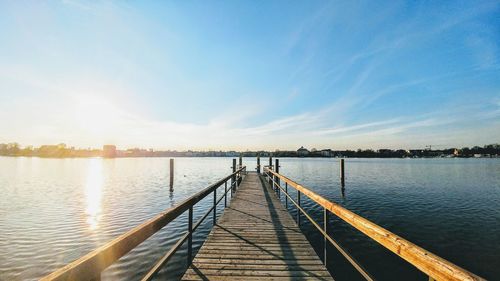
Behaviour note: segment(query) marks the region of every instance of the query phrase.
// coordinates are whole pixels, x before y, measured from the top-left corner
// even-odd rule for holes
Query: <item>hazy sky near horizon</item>
[[[309,148],[355,149],[360,148],[422,148],[427,145],[456,147],[500,143],[500,1],[494,1],[127,1],[0,1],[0,142],[18,141],[22,146],[64,142],[77,147],[99,147],[110,142],[122,148],[135,146],[162,149],[295,149],[303,145]]]

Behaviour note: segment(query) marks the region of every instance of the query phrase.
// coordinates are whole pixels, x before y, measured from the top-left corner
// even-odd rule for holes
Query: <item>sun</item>
[[[76,122],[79,129],[87,135],[95,135],[99,136],[108,135],[119,128],[120,118],[120,112],[113,103],[101,98],[92,96],[88,96],[86,97],[79,97],[76,102],[77,102],[75,112]]]

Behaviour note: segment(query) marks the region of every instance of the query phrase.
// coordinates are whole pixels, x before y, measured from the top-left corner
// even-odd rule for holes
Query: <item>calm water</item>
[[[68,263],[186,198],[220,178],[230,173],[231,158],[179,158],[175,160],[175,185],[173,193],[168,188],[168,158],[100,159],[52,159],[0,157],[0,280],[34,280]],[[338,159],[302,159],[282,158],[281,172],[330,199],[421,246],[489,280],[500,280],[500,159],[346,159],[346,195],[342,198],[338,175]],[[331,218],[329,232],[379,280],[426,280],[423,275],[403,261],[337,219]],[[183,216],[167,226],[106,271],[102,277],[106,280],[137,280],[172,246],[187,227]],[[357,275],[332,248],[329,252],[329,268],[336,280],[357,280]],[[158,279],[173,280],[182,275],[186,265],[184,247],[161,273]],[[302,227],[315,248],[322,254],[322,239],[307,222]],[[211,227],[211,219],[194,236],[195,247],[200,246]],[[321,222],[323,211],[310,202],[305,202],[306,209]],[[195,219],[201,216],[212,200],[208,198],[195,207]],[[244,163],[252,170],[255,166],[255,159],[244,159]]]

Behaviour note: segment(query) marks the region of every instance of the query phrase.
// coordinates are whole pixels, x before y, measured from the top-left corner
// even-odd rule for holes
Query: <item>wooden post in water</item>
[[[242,166],[242,157],[240,153],[239,160],[239,165],[238,169],[240,169]]]
[[[232,195],[236,187],[236,177],[234,174],[231,179],[231,193]],[[232,170],[233,175],[236,171],[236,160],[237,159],[233,158],[232,169]]]
[[[260,175],[261,171],[260,158],[260,156],[257,156],[257,171]]]
[[[340,159],[340,172],[341,188],[341,192],[342,198],[345,198],[345,174],[344,163],[344,159]]]
[[[345,180],[344,163],[344,159],[342,159],[344,158],[340,159],[340,175],[341,185],[343,189],[345,185]]]
[[[174,172],[174,159],[171,158],[170,161],[170,188],[173,189]]]

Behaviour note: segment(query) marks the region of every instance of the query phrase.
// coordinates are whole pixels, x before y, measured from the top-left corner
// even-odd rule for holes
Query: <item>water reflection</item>
[[[102,163],[102,159],[94,158],[96,159],[90,159],[89,162],[87,178],[85,190],[86,202],[86,210],[87,222],[91,230],[95,230],[98,226],[101,214],[102,185],[103,185]]]

